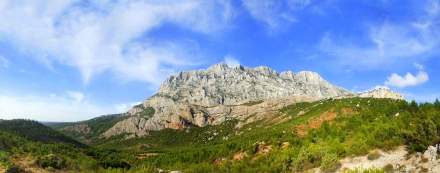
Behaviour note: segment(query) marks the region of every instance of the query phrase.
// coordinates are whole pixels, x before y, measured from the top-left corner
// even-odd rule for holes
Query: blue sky
[[[209,1],[189,0],[36,0],[1,0],[0,8],[0,118],[27,118],[45,121],[70,121],[87,119],[98,115],[125,111],[131,106],[154,94],[162,81],[170,75],[182,70],[202,69],[219,62],[238,63],[250,67],[262,65],[268,66],[278,71],[291,70],[295,72],[306,70],[316,71],[332,83],[357,92],[384,85],[404,94],[406,98],[421,101],[431,101],[440,96],[439,86],[440,80],[437,76],[440,72],[440,0],[410,0],[406,1],[380,0],[375,1],[327,0],[216,0]]]

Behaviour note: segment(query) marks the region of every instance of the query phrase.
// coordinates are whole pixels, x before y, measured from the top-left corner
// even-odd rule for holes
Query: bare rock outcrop
[[[74,125],[68,126],[63,128],[62,131],[65,131],[77,133],[85,135],[89,134],[91,132],[91,128],[86,124],[76,124]]]
[[[122,134],[133,134],[136,136],[143,136],[148,134],[148,131],[160,130],[165,128],[180,129],[190,126],[195,126],[202,127],[208,125],[218,125],[229,119],[238,119],[242,124],[252,122],[264,118],[264,116],[289,104],[296,102],[317,100],[327,98],[340,97],[354,94],[344,89],[333,85],[325,80],[318,74],[314,72],[306,71],[295,73],[289,71],[279,73],[267,67],[262,66],[254,68],[250,68],[241,66],[231,67],[225,64],[217,64],[205,70],[182,72],[165,80],[156,94],[143,102],[143,104],[135,107],[128,112],[128,118],[118,123],[103,134],[104,138]],[[138,116],[146,108],[154,108],[154,115],[151,117],[144,117]]]
[[[390,89],[386,87],[377,87],[373,89],[365,92],[359,93],[359,97],[368,98],[388,98],[398,100],[404,100],[404,97],[398,93],[393,91]]]

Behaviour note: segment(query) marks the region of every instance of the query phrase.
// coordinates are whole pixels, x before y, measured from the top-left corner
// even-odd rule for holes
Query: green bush
[[[321,170],[323,170],[325,172],[335,172],[340,165],[338,156],[336,154],[332,153],[327,153],[329,154],[325,154],[322,159],[321,166],[320,164]]]
[[[381,155],[378,151],[374,151],[372,152],[367,155],[367,159],[370,160],[375,160],[381,157]]]
[[[45,156],[39,157],[38,156],[36,163],[41,167],[46,169],[47,168],[61,169],[66,168],[66,160],[63,158],[59,156],[52,154],[50,154]]]
[[[3,164],[4,165],[9,162],[9,154],[8,153],[4,151],[0,151],[0,164]]]

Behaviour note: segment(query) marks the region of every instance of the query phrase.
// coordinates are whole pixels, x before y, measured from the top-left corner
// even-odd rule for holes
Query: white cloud
[[[66,92],[68,96],[76,102],[79,103],[83,102],[85,98],[85,96],[82,92],[74,91],[68,91]]]
[[[306,7],[311,3],[311,0],[263,0],[265,1],[257,0],[242,0],[243,6],[253,18],[264,23],[272,30],[278,30],[282,26],[286,26],[291,23],[296,22],[297,20],[294,13],[299,10],[301,10]]]
[[[135,102],[131,103],[126,103],[118,104],[114,106],[114,109],[118,111],[116,112],[126,112],[134,106],[137,105],[141,104],[143,102]]]
[[[409,59],[415,57],[428,57],[431,52],[435,51],[440,42],[440,32],[438,32],[438,24],[435,23],[440,19],[438,9],[431,5],[427,5],[425,12],[417,13],[416,20],[398,23],[387,21],[377,24],[370,24],[366,29],[366,42],[361,42],[358,38],[355,40],[350,40],[350,37],[337,37],[328,33],[323,36],[319,45],[319,50],[326,54],[330,55],[343,65],[359,67],[380,68],[387,64],[400,63],[402,59]],[[435,1],[437,5],[439,1]]]
[[[414,75],[411,73],[406,73],[406,75],[402,76],[399,75],[395,73],[394,73],[390,75],[385,83],[385,85],[403,88],[406,87],[414,86],[422,84],[428,81],[430,79],[429,78],[428,74],[424,71],[420,70],[416,75]]]
[[[234,57],[230,55],[228,55],[224,57],[224,63],[228,65],[230,67],[236,67],[240,65],[239,59],[238,61],[235,57]]]
[[[188,55],[187,50],[192,48],[174,41],[161,41],[153,39],[149,36],[149,32],[167,23],[171,23],[195,32],[210,34],[227,27],[227,23],[235,15],[229,0],[213,1],[199,1],[195,0],[185,1],[139,1],[135,0],[119,1],[90,1],[90,8],[78,4],[79,0],[58,0],[49,2],[40,0],[28,1],[2,0],[0,4],[0,15],[3,19],[0,23],[0,37],[6,39],[22,49],[40,55],[35,57],[39,61],[49,66],[58,63],[78,68],[86,83],[94,76],[106,71],[112,72],[118,77],[128,80],[139,80],[156,84],[175,70],[192,65],[193,57]]]
[[[84,93],[73,91],[68,91],[61,94],[37,95],[12,95],[4,94],[0,95],[0,119],[32,119],[42,121],[60,121],[58,122],[77,121],[84,120],[101,115],[127,112],[133,105],[140,104],[138,103],[123,103],[112,105],[103,105],[97,104],[88,99]]]
[[[0,68],[8,68],[9,66],[9,60],[4,57],[0,55]]]
[[[412,57],[428,53],[435,48],[439,41],[432,33],[417,32],[414,28],[409,28],[405,26],[394,25],[387,23],[381,24],[383,25],[372,27],[369,31],[369,39],[372,44],[369,46],[362,46],[356,43],[341,39],[336,39],[326,34],[321,41],[319,49],[324,52],[331,55],[336,58],[344,65],[374,67],[382,67],[384,64],[396,62],[400,59]],[[414,35],[415,31],[418,35]]]

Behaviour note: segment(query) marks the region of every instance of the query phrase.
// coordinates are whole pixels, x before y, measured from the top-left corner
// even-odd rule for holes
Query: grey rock
[[[344,89],[331,84],[325,80],[317,73],[308,71],[304,71],[296,73],[290,71],[278,73],[270,68],[262,66],[254,68],[250,68],[241,66],[231,67],[225,64],[217,64],[210,67],[206,70],[202,70],[183,72],[170,77],[162,83],[158,92],[153,96],[142,103],[143,108],[152,107],[156,111],[151,118],[145,118],[136,116],[141,110],[138,105],[127,113],[130,117],[118,123],[103,134],[104,137],[109,137],[121,134],[134,134],[134,136],[141,136],[148,135],[148,131],[161,130],[165,128],[180,129],[190,126],[190,125],[202,127],[208,125],[218,125],[230,119],[238,119],[244,124],[265,118],[265,116],[273,114],[277,110],[289,104],[301,101],[312,101],[326,98],[341,97],[354,94]]]
[[[359,97],[366,98],[386,98],[398,100],[404,100],[404,98],[401,94],[397,93],[386,87],[377,87],[375,88],[358,94]]]
[[[91,132],[91,128],[86,124],[74,124],[76,125],[67,126],[60,130],[63,130],[61,131],[73,132],[85,135],[89,134]]]

